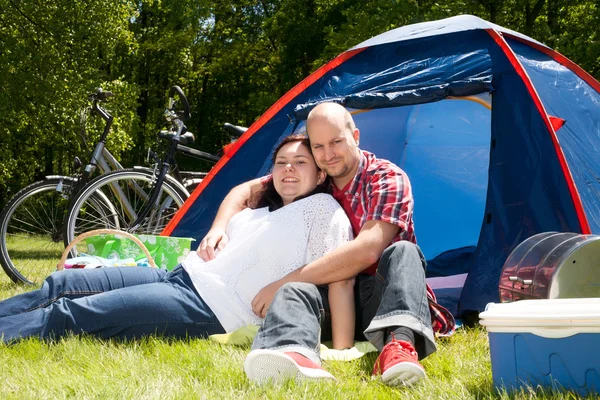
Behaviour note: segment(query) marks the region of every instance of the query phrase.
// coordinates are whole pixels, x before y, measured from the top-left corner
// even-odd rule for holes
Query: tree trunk
[[[559,15],[559,8],[560,4],[559,0],[548,0],[547,5],[547,9],[548,25],[551,32],[553,36],[557,36],[560,34]]]
[[[530,36],[532,35],[535,22],[541,11],[546,0],[537,0],[532,8],[528,2],[525,8],[526,19],[525,23],[524,34]]]

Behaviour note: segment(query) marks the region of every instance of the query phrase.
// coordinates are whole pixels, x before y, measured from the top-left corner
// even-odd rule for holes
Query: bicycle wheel
[[[65,227],[66,240],[70,241],[79,234],[90,230],[108,228],[124,230],[130,230],[132,224],[136,219],[139,212],[144,209],[155,186],[156,177],[151,171],[139,169],[125,169],[111,172],[100,176],[89,182],[76,196],[66,218]],[[135,234],[146,234],[159,235],[172,217],[182,205],[189,195],[172,177],[168,175],[160,188],[160,192],[150,212],[144,219],[141,225],[135,229]],[[104,200],[98,202],[99,197]]]
[[[0,262],[7,275],[15,282],[21,282],[29,284],[38,284],[56,268],[56,263],[59,259],[64,249],[63,242],[63,221],[66,214],[70,194],[77,181],[70,177],[54,177],[49,179],[31,184],[15,194],[0,212]]]

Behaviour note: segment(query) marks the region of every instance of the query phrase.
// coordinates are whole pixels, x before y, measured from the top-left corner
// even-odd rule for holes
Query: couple
[[[249,379],[258,382],[288,378],[309,379],[333,379],[321,366],[318,351],[319,341],[329,339],[331,324],[336,347],[348,347],[355,321],[359,339],[363,333],[381,352],[373,371],[390,385],[410,385],[426,375],[418,360],[435,351],[426,287],[423,255],[415,244],[412,217],[413,200],[407,177],[398,167],[358,148],[359,133],[349,113],[338,104],[324,103],[314,108],[307,121],[310,151],[305,140],[288,139],[275,151],[273,176],[236,186],[224,200],[211,229],[195,252],[173,271],[131,267],[57,272],[48,277],[41,288],[0,302],[0,332],[5,342],[25,337],[56,338],[68,332],[93,334],[97,336],[130,338],[153,334],[181,337],[200,337],[232,331],[247,324],[262,322],[244,366]],[[324,172],[329,175],[334,198],[319,192],[325,189]]]

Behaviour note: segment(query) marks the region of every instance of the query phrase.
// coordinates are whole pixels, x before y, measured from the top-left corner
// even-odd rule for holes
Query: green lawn
[[[273,398],[288,399],[297,398],[320,399],[377,399],[384,398],[425,399],[544,398],[551,399],[578,398],[574,395],[530,390],[524,390],[516,394],[497,393],[493,390],[489,350],[486,331],[478,329],[462,329],[450,339],[439,341],[439,350],[423,362],[428,374],[427,380],[410,389],[393,389],[371,379],[370,373],[375,357],[373,353],[353,362],[327,362],[323,365],[338,379],[336,383],[315,383],[298,385],[292,382],[279,386],[256,387],[247,381],[243,372],[243,362],[248,349],[221,345],[205,340],[170,340],[155,338],[123,343],[86,338],[70,337],[55,343],[45,343],[38,340],[28,340],[9,346],[0,345],[0,399],[90,398],[177,399],[197,398],[206,399],[254,399]],[[0,274],[0,299],[27,289],[12,284],[6,276]]]

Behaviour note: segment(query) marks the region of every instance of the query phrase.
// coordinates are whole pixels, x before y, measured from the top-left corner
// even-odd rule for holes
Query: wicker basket
[[[97,235],[113,234],[116,235],[123,236],[135,243],[144,253],[148,260],[148,262],[152,268],[158,268],[154,260],[145,246],[138,238],[131,234],[127,232],[113,229],[98,229],[96,230],[88,231],[74,238],[72,242],[67,246],[63,253],[60,261],[57,266],[57,270],[63,270],[65,261],[67,260],[73,247],[82,241],[90,237]]]

